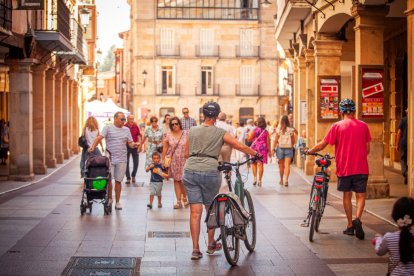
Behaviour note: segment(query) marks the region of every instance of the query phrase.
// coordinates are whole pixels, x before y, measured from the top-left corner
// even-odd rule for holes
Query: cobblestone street
[[[387,258],[380,258],[375,255],[371,240],[376,232],[391,231],[394,227],[365,212],[363,218],[366,240],[362,241],[342,234],[346,221],[342,208],[341,200],[333,196],[328,196],[328,204],[320,228],[321,233],[316,234],[314,243],[308,242],[308,228],[299,226],[306,215],[308,196],[310,185],[295,171],[291,176],[289,187],[279,186],[276,181],[278,173],[276,164],[266,165],[263,187],[253,187],[251,172],[246,186],[252,193],[257,216],[258,238],[255,252],[249,255],[241,243],[242,251],[238,266],[231,268],[227,263],[222,250],[212,256],[205,254],[200,261],[191,261],[191,240],[189,236],[189,209],[173,210],[173,188],[171,183],[165,184],[163,191],[163,208],[147,211],[148,187],[149,175],[144,173],[142,157],[136,184],[124,185],[121,198],[123,210],[113,211],[112,215],[105,216],[102,205],[94,204],[92,213],[80,216],[79,206],[83,184],[79,176],[79,157],[70,160],[61,168],[45,179],[28,187],[4,194],[0,200],[0,275],[61,275],[72,256],[107,257],[138,257],[139,275],[336,275],[385,275],[387,268]],[[152,233],[157,231],[168,232],[183,232],[183,238],[162,238]],[[202,251],[206,252],[206,229],[203,223],[203,234]],[[331,191],[336,188],[332,184]]]

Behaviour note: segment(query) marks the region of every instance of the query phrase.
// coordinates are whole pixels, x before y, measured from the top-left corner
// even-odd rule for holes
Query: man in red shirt
[[[365,235],[362,227],[361,218],[365,204],[366,189],[367,185],[369,172],[367,155],[369,155],[371,135],[367,124],[355,118],[355,103],[350,99],[343,99],[339,105],[339,109],[344,119],[333,124],[325,138],[311,149],[307,153],[314,153],[323,149],[328,145],[335,145],[335,156],[337,169],[338,185],[337,189],[343,192],[343,204],[348,222],[347,228],[342,233],[349,235],[356,235],[359,239],[363,240]],[[355,192],[356,198],[356,218],[352,221],[352,192]]]
[[[139,127],[134,121],[134,117],[132,114],[127,116],[127,121],[125,124],[126,127],[128,127],[131,133],[132,138],[134,142],[139,144],[139,148],[133,148],[127,147],[127,162],[126,175],[127,179],[126,184],[130,184],[131,182],[131,175],[132,177],[132,183],[135,183],[135,178],[138,168],[139,161],[139,157],[138,154],[141,149],[141,135]],[[130,173],[129,167],[129,163],[130,157],[132,154],[133,162],[133,167],[132,176]]]

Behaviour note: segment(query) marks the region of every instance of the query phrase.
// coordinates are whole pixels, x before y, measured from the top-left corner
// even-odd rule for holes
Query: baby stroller
[[[112,205],[109,201],[108,196],[108,181],[111,181],[110,161],[108,157],[104,156],[92,156],[87,159],[85,166],[84,188],[83,190],[80,208],[81,214],[82,216],[88,208],[91,214],[92,210],[92,206],[93,202],[103,203],[104,207],[104,212],[107,216],[112,210]]]

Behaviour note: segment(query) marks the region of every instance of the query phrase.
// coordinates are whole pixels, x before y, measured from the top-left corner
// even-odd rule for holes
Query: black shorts
[[[367,184],[368,180],[368,175],[364,174],[356,174],[358,175],[353,175],[341,177],[338,177],[337,189],[338,191],[347,192],[352,191],[358,193],[365,193],[366,191]]]

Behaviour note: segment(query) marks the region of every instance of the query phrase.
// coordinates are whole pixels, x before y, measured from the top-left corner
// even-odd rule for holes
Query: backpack
[[[291,138],[292,134],[290,131],[287,130],[283,133],[280,129],[279,134],[279,138],[278,142],[279,148],[292,148],[293,145],[292,144]]]

